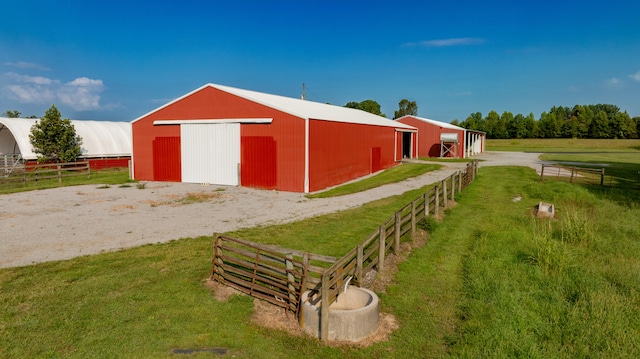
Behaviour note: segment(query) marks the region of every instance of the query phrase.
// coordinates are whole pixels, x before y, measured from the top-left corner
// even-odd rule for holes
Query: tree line
[[[381,112],[381,107],[379,103],[374,100],[368,99],[363,101],[359,102],[352,101],[347,103],[344,107],[357,109],[361,110],[377,115],[387,118],[385,114]],[[417,116],[418,112],[418,107],[416,101],[412,101],[405,99],[403,99],[398,103],[399,109],[394,112],[393,120],[400,118],[404,116],[409,115]]]
[[[467,129],[478,130],[486,133],[488,138],[500,139],[521,138],[579,138],[602,139],[623,139],[638,138],[640,134],[640,117],[630,117],[626,111],[622,112],[619,107],[611,104],[597,104],[593,105],[576,105],[572,108],[559,106],[554,106],[547,112],[543,112],[537,120],[532,113],[526,116],[521,114],[514,115],[510,112],[506,111],[501,115],[494,111],[490,111],[485,118],[480,112],[473,113],[460,123],[456,119],[450,123]]]

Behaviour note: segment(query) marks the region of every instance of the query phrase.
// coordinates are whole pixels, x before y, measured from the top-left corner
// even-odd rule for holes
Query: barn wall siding
[[[332,122],[330,121],[310,120],[309,159],[310,164],[309,175],[310,185],[308,189],[312,192],[343,183],[350,180],[370,174],[378,170],[389,168],[397,164],[394,158],[394,138],[395,128]]]
[[[411,117],[405,117],[399,120],[399,121],[405,124],[418,128],[418,134],[417,157],[440,157],[441,149],[440,135],[443,133],[458,133],[458,143],[456,151],[456,157],[463,158],[465,149],[465,131],[446,128],[439,126]]]

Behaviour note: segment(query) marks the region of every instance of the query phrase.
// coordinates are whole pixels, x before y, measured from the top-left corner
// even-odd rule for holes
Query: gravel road
[[[452,163],[439,170],[395,184],[386,185],[364,192],[328,199],[308,199],[299,193],[257,190],[248,188],[227,186],[210,186],[182,183],[148,182],[144,188],[112,186],[106,189],[95,185],[64,187],[46,190],[0,195],[2,206],[0,210],[0,267],[14,267],[49,261],[69,259],[75,257],[182,238],[208,235],[254,226],[291,222],[314,216],[352,208],[374,200],[398,194],[442,180],[461,168],[466,164]],[[539,171],[540,162],[536,153],[487,152],[475,157],[482,160],[479,166],[506,165],[529,166]],[[184,203],[187,196],[206,198],[204,202]]]

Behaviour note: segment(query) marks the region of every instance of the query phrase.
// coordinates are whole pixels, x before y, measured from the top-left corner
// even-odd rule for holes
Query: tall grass
[[[232,296],[228,302],[218,302],[204,283],[210,269],[212,237],[185,239],[70,260],[0,270],[0,357],[15,358],[51,357],[78,358],[105,357],[142,358],[174,357],[173,348],[227,348],[229,358],[405,358],[409,357],[504,358],[629,358],[640,357],[640,300],[640,207],[621,203],[591,189],[562,182],[540,182],[532,169],[490,167],[481,169],[476,182],[455,197],[457,204],[440,223],[429,222],[430,239],[403,262],[393,284],[380,294],[382,310],[395,316],[400,326],[386,341],[364,348],[353,346],[329,347],[312,338],[292,336],[282,331],[266,329],[251,323],[252,303],[249,297]],[[241,230],[230,234],[246,239],[339,256],[366,237],[380,222],[418,195],[417,191],[367,204],[360,208],[285,225]],[[540,200],[555,204],[557,216],[554,220],[534,219],[533,208]],[[215,357],[214,353],[200,352],[194,357]]]

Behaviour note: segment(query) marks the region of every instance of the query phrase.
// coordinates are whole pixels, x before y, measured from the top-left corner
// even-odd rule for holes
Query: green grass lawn
[[[408,163],[404,163],[383,171],[368,178],[356,181],[335,187],[326,191],[307,195],[308,198],[324,198],[340,196],[364,191],[384,185],[384,184],[395,183],[433,171],[440,169],[443,166],[436,164]]]
[[[635,191],[640,189],[640,152],[626,152],[624,153],[580,153],[542,154],[541,159],[547,161],[556,161],[562,165],[592,168],[605,168],[605,186]],[[619,194],[626,196],[625,192]]]
[[[508,151],[531,152],[631,152],[640,153],[640,139],[626,139],[622,140],[616,139],[488,139],[486,142],[486,151]]]
[[[554,181],[539,182],[536,172],[528,168],[482,167],[475,183],[456,196],[457,204],[433,230],[427,243],[410,255],[385,293],[380,293],[382,311],[395,315],[400,325],[387,341],[365,348],[351,346],[329,347],[312,338],[293,337],[284,332],[259,327],[251,323],[252,299],[233,295],[228,302],[218,302],[204,283],[210,269],[212,237],[190,238],[75,259],[0,270],[0,357],[15,358],[53,357],[75,358],[108,357],[137,358],[182,357],[171,353],[175,348],[228,348],[227,358],[366,358],[449,357],[462,358],[497,357],[563,358],[572,357],[632,358],[640,356],[640,230],[640,195],[627,192],[627,201],[616,201],[612,191]],[[373,202],[356,209],[284,225],[244,229],[228,234],[242,238],[331,255],[341,255],[361,241],[395,211],[427,189]],[[531,213],[539,200],[556,204],[556,220],[537,220]],[[202,352],[192,357],[217,357],[212,353]]]
[[[111,185],[124,185],[131,182],[136,182],[129,180],[129,176],[128,169],[116,168],[100,170],[91,172],[91,177],[89,180],[86,175],[63,177],[62,183],[59,183],[57,178],[34,181],[27,181],[24,185],[21,181],[4,183],[0,183],[0,194],[14,193],[35,190],[47,189],[64,186],[70,186],[90,184]]]

